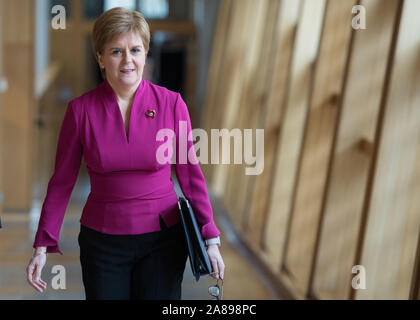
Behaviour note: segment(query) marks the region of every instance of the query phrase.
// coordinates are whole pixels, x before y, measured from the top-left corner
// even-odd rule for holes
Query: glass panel
[[[104,7],[104,11],[106,11],[115,7],[121,7],[125,8],[129,10],[135,10],[136,8],[136,0],[105,0]]]
[[[139,0],[138,3],[138,10],[143,14],[146,19],[163,19],[169,16],[169,8],[168,1],[166,0]]]

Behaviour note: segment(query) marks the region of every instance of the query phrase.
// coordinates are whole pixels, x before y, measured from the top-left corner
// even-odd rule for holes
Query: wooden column
[[[70,2],[72,6],[71,8],[72,20],[73,23],[72,28],[72,32],[71,36],[73,37],[72,46],[73,57],[80,57],[77,62],[73,59],[74,73],[73,85],[74,91],[74,97],[81,95],[85,92],[87,86],[86,81],[85,72],[86,68],[85,45],[85,37],[88,33],[83,32],[83,24],[84,20],[83,7],[83,0],[74,0]]]
[[[350,50],[352,8],[357,2],[353,0],[336,1],[330,0],[327,4],[324,24],[318,59],[316,64],[313,82],[313,91],[306,123],[298,176],[296,183],[296,193],[293,200],[293,211],[291,219],[295,219],[294,228],[299,224],[302,245],[300,250],[302,264],[306,264],[305,270],[306,282],[311,276],[314,259],[316,255],[316,241],[319,230],[319,222],[321,218],[323,199],[327,182],[329,165],[337,121],[337,117],[343,92],[346,68]],[[294,250],[298,244],[292,243]],[[291,231],[296,232],[296,228]]]
[[[3,0],[3,26],[5,26],[3,34],[3,48],[4,76],[8,79],[9,89],[3,96],[2,106],[3,116],[2,122],[3,138],[2,152],[4,156],[3,163],[4,210],[17,211],[26,211],[30,208],[32,193],[31,187],[32,159],[33,155],[32,136],[34,121],[34,32],[34,6],[35,2],[30,0],[15,1],[11,0]]]
[[[217,100],[218,88],[219,80],[224,72],[223,67],[224,56],[228,45],[227,37],[231,23],[231,13],[233,4],[233,0],[222,0],[219,5],[217,22],[213,40],[212,53],[208,74],[208,78],[206,92],[204,100],[204,104],[201,121],[202,127],[206,130],[209,137],[211,133],[212,128],[216,129],[219,125],[214,116],[217,112],[221,112],[222,107],[216,104]],[[215,164],[211,164],[211,150],[209,146],[208,154],[209,156],[208,165],[201,166],[207,181],[211,181],[214,170]]]
[[[3,136],[3,129],[4,124],[3,119],[3,108],[2,101],[3,91],[0,87],[0,213],[2,213],[4,197],[3,176],[3,169],[4,171],[3,162],[4,147]],[[0,81],[6,81],[3,75],[3,34],[4,30],[3,19],[3,14],[4,10],[3,5],[3,0],[0,0]],[[1,214],[0,217],[1,220]]]
[[[352,7],[357,4],[355,0],[334,1],[330,0],[327,5],[324,28],[320,48],[319,58],[317,62],[314,81],[314,89],[309,111],[299,174],[297,182],[297,188],[293,215],[310,217],[308,223],[312,225],[310,240],[312,244],[307,247],[308,261],[311,271],[310,279],[313,277],[314,269],[313,261],[316,257],[316,239],[320,232],[319,225],[322,220],[323,200],[327,186],[329,167],[338,118],[338,114],[344,92],[343,87],[345,86],[346,72],[350,55],[352,28],[350,28],[352,17]],[[317,269],[318,273],[314,280],[318,286],[320,281],[330,282],[332,277],[328,277],[328,271],[336,266],[331,264],[328,268]],[[308,291],[310,298],[327,296],[325,292],[312,292],[310,287]],[[333,287],[338,290],[339,285]]]
[[[269,95],[273,89],[278,93],[285,92],[271,86],[274,71],[283,75],[288,75],[289,66],[286,66],[284,70],[274,70],[272,66],[275,64],[275,60],[276,52],[279,52],[278,39],[279,33],[276,33],[277,21],[282,21],[285,17],[281,15],[285,7],[280,6],[280,1],[270,1],[267,10],[263,39],[263,44],[260,48],[260,58],[258,63],[259,67],[252,81],[252,90],[247,90],[252,93],[247,100],[247,112],[242,112],[247,116],[243,128],[262,129],[266,130],[266,125],[269,117],[278,125],[281,118],[282,110],[282,105],[272,106],[269,110],[268,99]],[[250,165],[243,165],[242,174],[238,177],[241,188],[239,194],[241,194],[239,211],[243,212],[242,225],[248,236],[249,243],[259,250],[264,250],[261,240],[264,224],[267,217],[266,205],[268,198],[267,188],[270,184],[263,186],[267,181],[260,177],[265,171],[265,176],[271,172],[271,166],[266,172],[265,163],[266,145],[271,153],[271,150],[264,135],[264,151],[258,154],[261,163],[264,158],[264,171],[258,175],[245,176],[245,167]],[[293,11],[287,12],[293,15],[299,10]],[[296,9],[300,6],[299,2],[295,3]],[[287,49],[285,59],[288,60]],[[260,182],[258,185],[256,181]]]
[[[249,201],[247,194],[250,178],[246,173],[246,168],[252,165],[245,164],[245,133],[244,129],[253,129],[255,126],[255,119],[258,119],[263,109],[262,99],[267,88],[262,84],[265,83],[267,67],[270,64],[267,57],[273,44],[272,37],[270,40],[270,29],[273,29],[275,18],[278,12],[278,1],[263,0],[253,3],[252,13],[254,14],[252,26],[252,30],[247,30],[249,37],[247,43],[252,43],[245,51],[243,67],[240,72],[242,75],[242,92],[237,109],[237,114],[234,125],[230,124],[230,128],[237,128],[241,130],[242,143],[242,163],[238,164],[234,163],[234,155],[231,151],[231,164],[226,167],[226,191],[225,195],[226,203],[232,210],[238,228],[245,230],[243,222]],[[255,156],[255,130],[253,130],[251,143],[253,146],[252,155]]]
[[[244,177],[244,165],[220,165],[211,170],[212,188],[221,199],[244,242],[266,266],[266,270],[298,299],[418,299],[420,290],[420,111],[420,21],[417,16],[420,9],[418,0],[319,0],[250,2],[231,0],[229,13],[221,12],[219,16],[224,29],[218,28],[210,75],[205,115],[206,128],[265,128],[264,169],[262,176]],[[352,29],[354,15],[352,10],[356,4],[365,7],[367,29]],[[355,271],[362,278],[360,271],[351,269],[357,265],[364,267],[367,289],[354,289]],[[277,14],[269,10],[277,5],[281,5]],[[253,22],[251,31],[246,24],[251,18]]]
[[[395,51],[395,56],[391,63],[389,83],[385,88],[384,107],[376,137],[377,148],[375,152],[376,165],[373,169],[371,185],[372,189],[366,207],[367,218],[361,257],[356,261],[366,268],[366,290],[354,290],[355,299],[409,299],[410,285],[413,278],[414,267],[420,223],[420,107],[420,22],[418,15],[420,4],[417,0],[404,0],[403,8]]]
[[[279,192],[275,195],[272,195],[272,199],[275,203],[277,214],[283,216],[288,216],[292,209],[293,201],[292,203],[295,181],[298,167],[304,129],[311,93],[313,77],[313,66],[317,56],[324,15],[325,4],[325,0],[304,0],[298,26],[291,70],[290,89],[281,130],[281,134],[278,143],[278,149],[276,165],[276,183],[279,186],[273,186]],[[293,264],[288,270],[298,271],[301,266],[301,259],[307,259],[293,248],[286,253],[294,254],[298,254],[298,258],[297,266],[295,265],[294,256],[290,256],[289,262]],[[302,234],[302,229],[298,229],[299,237],[305,236],[304,231]],[[304,274],[298,274],[299,280],[305,283],[305,279],[299,279]],[[302,221],[300,218],[295,225],[299,225]],[[293,282],[294,287],[298,287],[298,283]],[[299,287],[299,288],[303,294],[303,288]]]
[[[314,241],[312,228],[310,223],[321,224],[314,281],[314,291],[317,296],[348,299],[348,291],[351,287],[352,269],[358,249],[358,240],[361,236],[360,231],[363,208],[366,194],[369,190],[368,179],[370,168],[373,162],[372,154],[374,142],[387,68],[389,62],[391,46],[398,9],[398,0],[384,2],[377,0],[362,2],[366,9],[368,25],[366,30],[354,30],[353,40],[350,59],[343,91],[343,100],[340,109],[339,121],[332,153],[331,165],[323,208],[323,216],[321,222],[312,218],[295,226],[294,242],[303,244],[300,251],[296,246],[291,247],[290,252],[297,264],[299,255],[307,254],[309,244]],[[310,237],[299,237],[297,231],[299,227],[303,230],[307,231]]]
[[[282,0],[280,4],[279,14],[276,34],[273,40],[277,43],[273,65],[273,71],[268,86],[268,93],[266,109],[263,123],[260,127],[264,128],[264,154],[264,170],[262,174],[256,177],[255,186],[253,190],[251,216],[264,215],[266,220],[264,222],[265,228],[261,231],[262,235],[261,244],[258,239],[255,242],[260,244],[260,248],[261,257],[276,275],[280,270],[280,258],[286,231],[286,215],[280,215],[275,206],[271,206],[271,196],[275,194],[273,187],[275,181],[274,176],[274,172],[277,153],[277,144],[280,132],[285,99],[288,91],[291,60],[294,44],[301,1],[291,0]]]
[[[252,46],[247,45],[253,40],[254,33],[250,24],[246,22],[255,17],[252,8],[256,5],[256,1],[248,0],[243,1],[233,1],[232,5],[230,20],[230,26],[228,31],[224,58],[222,64],[223,76],[218,77],[217,91],[225,93],[223,95],[217,94],[214,101],[215,111],[213,115],[214,119],[215,129],[221,129],[225,128],[229,130],[233,128],[239,105],[243,88],[244,64],[245,55],[252,51]],[[229,164],[219,164],[214,166],[210,182],[209,184],[212,188],[216,195],[221,195],[225,190],[226,185],[227,171]],[[230,150],[222,150],[220,145],[220,154],[219,163],[222,163],[222,153],[230,153]]]

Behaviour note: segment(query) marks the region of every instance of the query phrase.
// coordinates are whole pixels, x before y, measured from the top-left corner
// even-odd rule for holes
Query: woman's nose
[[[123,58],[125,61],[131,61],[129,60],[133,57],[132,56],[130,51],[124,51]]]

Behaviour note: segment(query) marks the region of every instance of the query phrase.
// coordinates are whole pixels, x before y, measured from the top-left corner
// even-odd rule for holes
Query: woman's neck
[[[115,86],[108,81],[114,92],[119,103],[120,102],[129,103],[133,100],[134,96],[135,93],[141,81],[141,78],[140,81],[134,85],[130,87],[126,88],[127,87],[121,87]]]

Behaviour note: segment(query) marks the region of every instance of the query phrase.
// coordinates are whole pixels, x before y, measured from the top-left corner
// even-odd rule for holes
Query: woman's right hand
[[[38,291],[43,292],[47,285],[41,278],[41,273],[44,266],[46,262],[46,247],[36,247],[34,254],[29,263],[26,270],[27,272],[27,279],[28,283]]]

